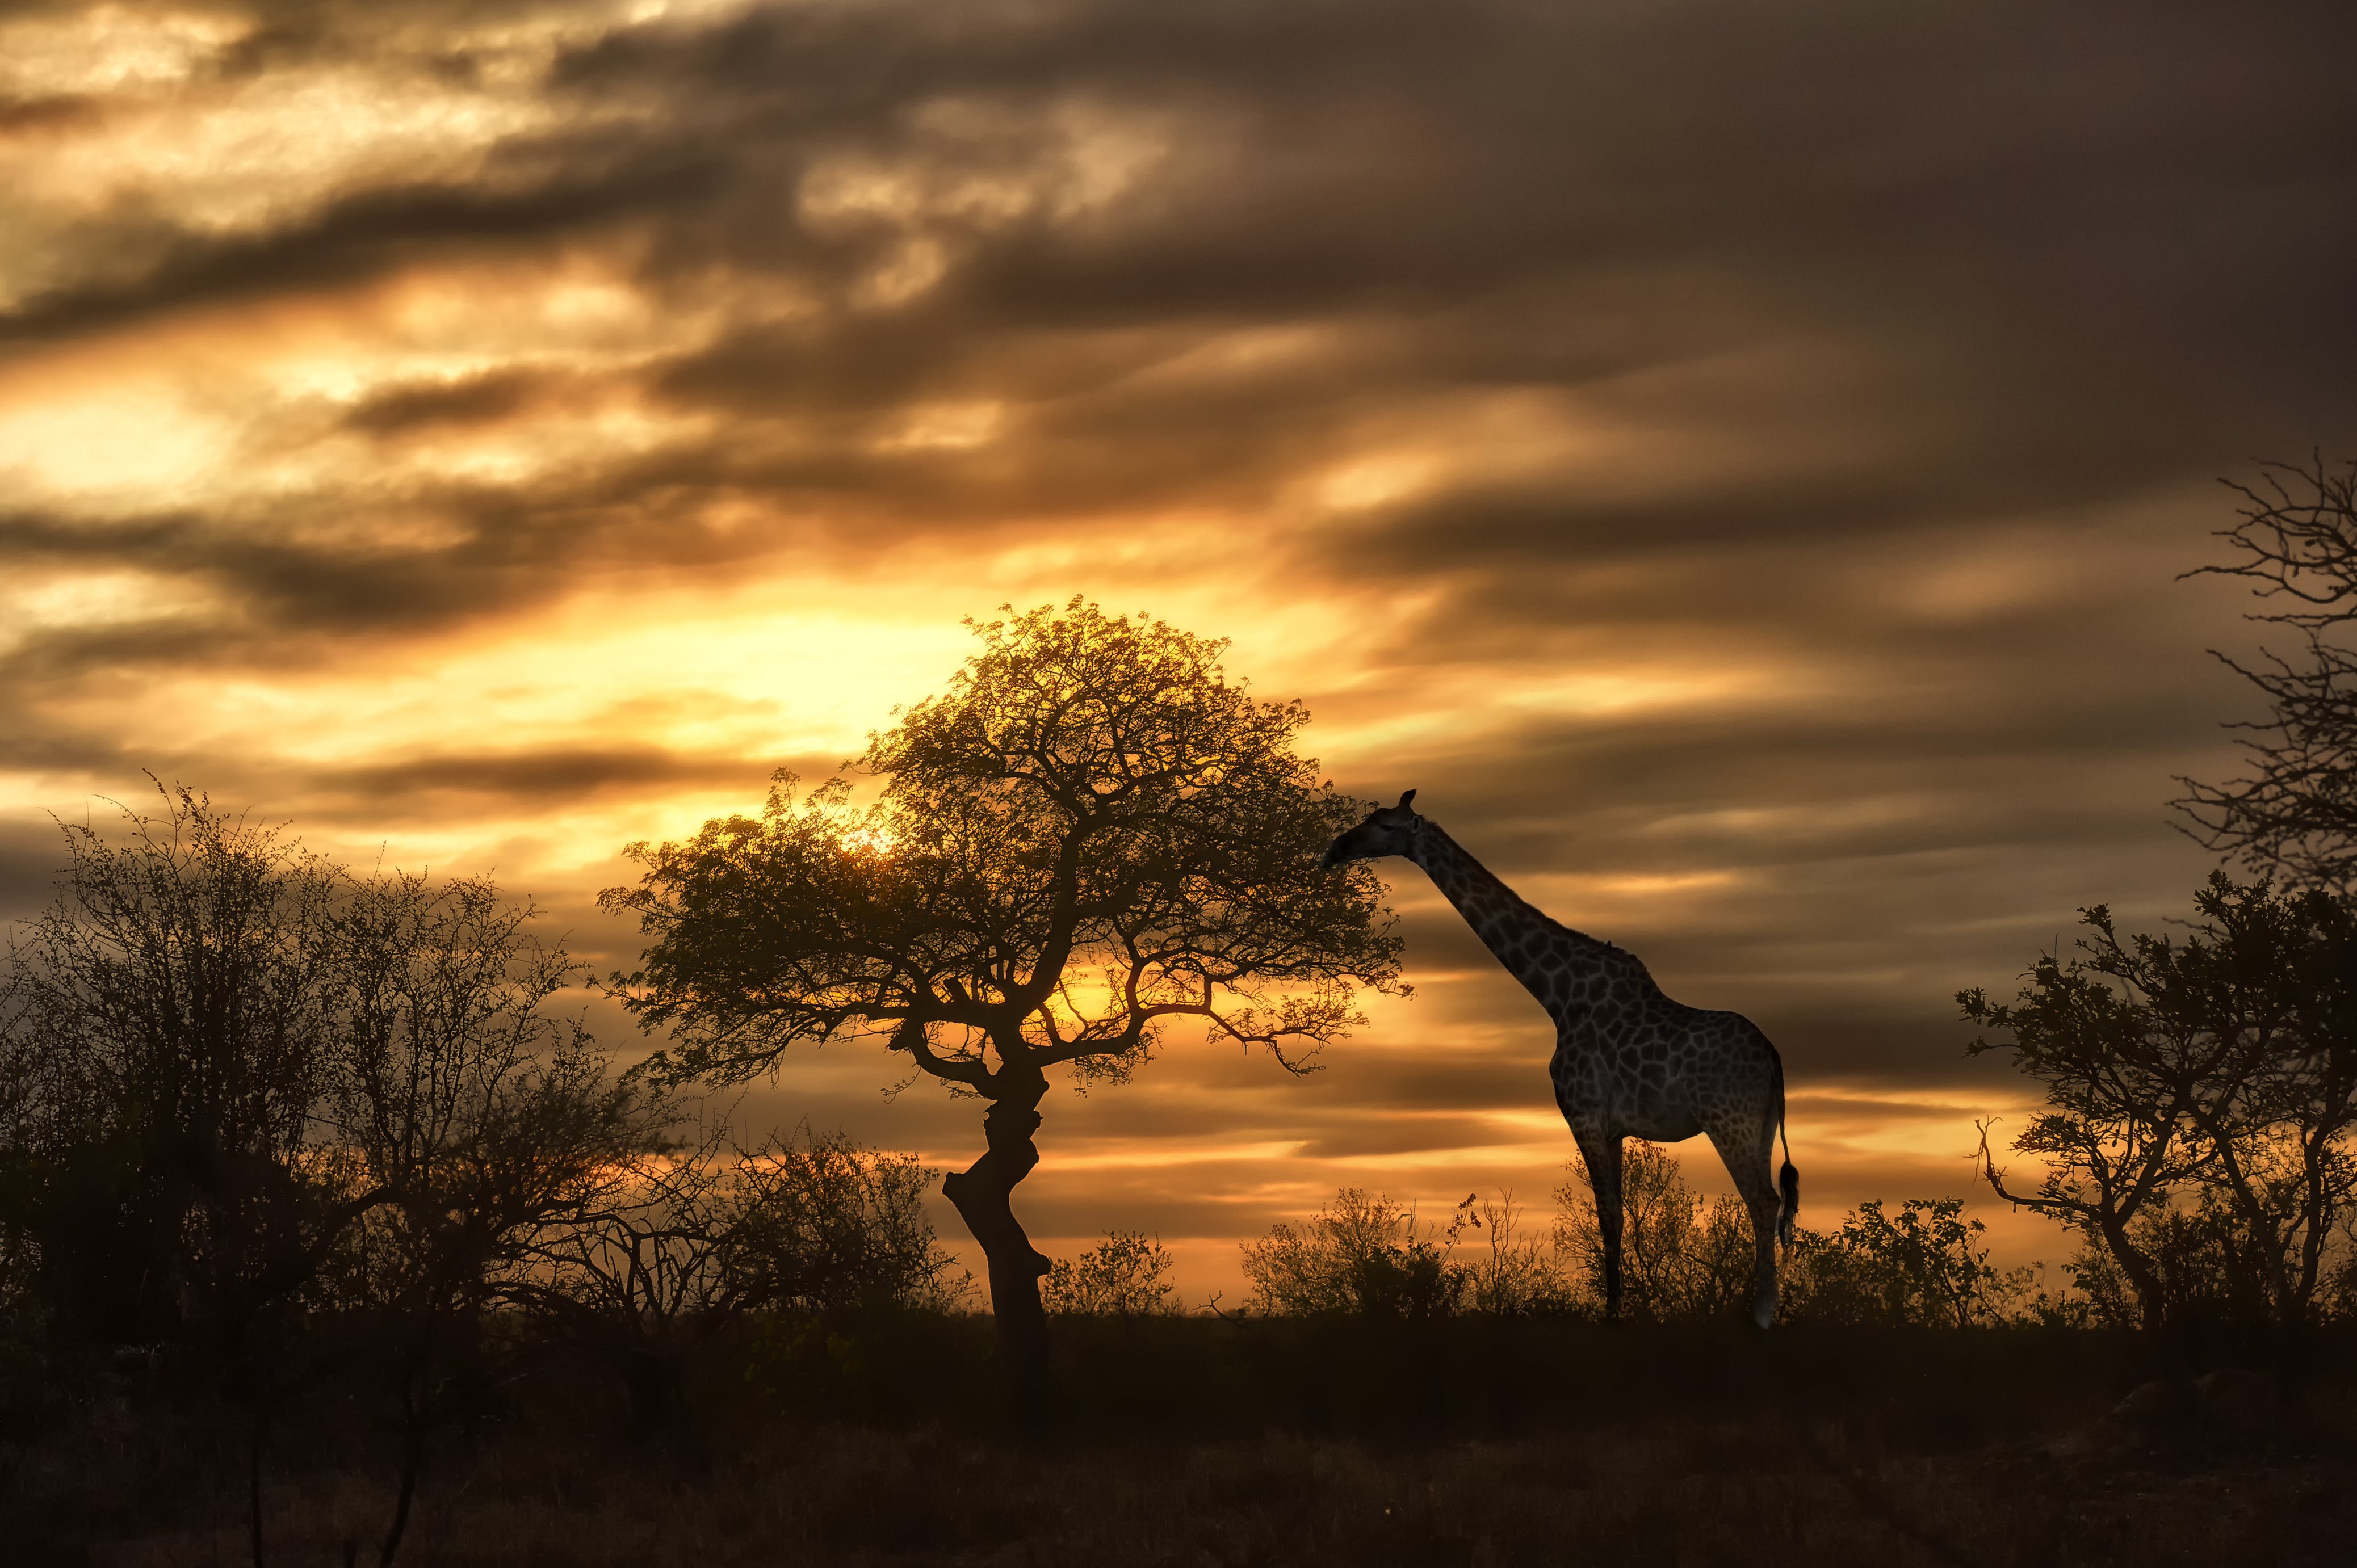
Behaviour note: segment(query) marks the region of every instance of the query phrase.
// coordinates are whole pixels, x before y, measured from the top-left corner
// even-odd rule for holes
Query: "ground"
[[[908,1392],[958,1393],[955,1377],[834,1382],[895,1411],[861,1419],[811,1409],[822,1374],[714,1402],[697,1427],[632,1440],[580,1416],[516,1406],[448,1443],[429,1475],[402,1562],[414,1564],[720,1568],[735,1564],[1243,1565],[1827,1563],[2115,1564],[2340,1563],[2357,1543],[2348,1404],[2328,1368],[2304,1408],[2187,1406],[2164,1385],[2116,1414],[2146,1353],[2126,1341],[2041,1333],[1794,1335],[1778,1340],[1583,1326],[1092,1326],[1064,1336],[1061,1414],[1030,1433],[907,1404]],[[166,1565],[246,1560],[238,1454],[137,1426],[120,1406],[22,1454],[8,1491],[17,1563]],[[324,1442],[278,1459],[266,1496],[274,1563],[371,1562],[391,1495],[387,1474]],[[895,1374],[980,1342],[968,1338],[910,1352]]]

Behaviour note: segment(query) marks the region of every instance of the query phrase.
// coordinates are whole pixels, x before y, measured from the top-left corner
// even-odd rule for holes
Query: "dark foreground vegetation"
[[[2291,1182],[2320,1263],[2292,1297],[2258,1288],[2281,1270],[2231,1211],[2150,1207],[2131,1234],[2166,1288],[2157,1307],[2093,1235],[2052,1279],[1996,1269],[1954,1198],[1871,1204],[1798,1235],[1784,1254],[1786,1325],[1765,1339],[1742,1323],[1750,1264],[1746,1215],[1689,1189],[1673,1158],[1640,1145],[1626,1162],[1626,1323],[1599,1324],[1600,1239],[1576,1165],[1544,1227],[1501,1197],[1426,1222],[1380,1195],[1351,1191],[1244,1248],[1251,1294],[1228,1316],[1181,1314],[1155,1241],[1124,1233],[1047,1269],[1040,1299],[1055,1355],[1021,1365],[925,1221],[916,1164],[807,1133],[737,1141],[705,1103],[615,1073],[563,1006],[577,973],[488,885],[352,875],[178,792],[113,840],[74,829],[58,903],[15,942],[0,1016],[0,1536],[5,1563],[1500,1563],[1533,1558],[2055,1563],[2338,1560],[2350,1446],[2344,1185]],[[2173,1191],[2203,1195],[2217,1166],[2172,1122]],[[2234,1122],[2234,1151],[2270,1149],[2298,1116]],[[2340,1171],[2340,1122],[2303,1145]]]
[[[1899,1330],[1600,1325],[1564,1319],[1223,1319],[1181,1316],[1066,1320],[1057,1331],[1056,1421],[1025,1434],[973,1423],[997,1372],[986,1320],[918,1315],[839,1320],[823,1329],[745,1328],[691,1422],[646,1433],[611,1380],[552,1359],[481,1409],[436,1461],[403,1556],[415,1564],[1039,1563],[1271,1564],[1815,1563],[2126,1564],[2344,1562],[2352,1532],[2350,1346],[2334,1339],[2306,1412],[2279,1411],[2264,1382],[2225,1375],[2122,1399],[2152,1371],[2137,1337],[2078,1329]],[[71,1416],[37,1443],[8,1447],[11,1563],[159,1564],[238,1561],[245,1548],[242,1455],[168,1360],[92,1366]],[[284,1458],[267,1484],[271,1557],[285,1563],[338,1563],[382,1526],[393,1455],[337,1391],[320,1390],[283,1416]],[[2239,1347],[2220,1341],[2208,1353],[2232,1366]]]

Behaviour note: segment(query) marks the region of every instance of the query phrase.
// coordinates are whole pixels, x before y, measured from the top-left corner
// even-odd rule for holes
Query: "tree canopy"
[[[1174,1022],[1198,1023],[1211,1037],[1267,1049],[1290,1069],[1355,1023],[1355,988],[1398,989],[1398,949],[1372,873],[1326,874],[1318,852],[1366,809],[1323,782],[1293,746],[1308,715],[1300,703],[1260,702],[1220,670],[1222,644],[1152,622],[1109,616],[1080,600],[972,627],[983,645],[941,695],[914,705],[872,741],[858,766],[884,785],[866,805],[843,777],[807,790],[781,773],[760,816],[716,820],[685,843],[630,846],[646,871],[640,884],[604,894],[605,907],[636,913],[652,942],[622,989],[644,1023],[676,1031],[653,1069],[666,1077],[739,1080],[769,1069],[792,1042],[876,1033],[936,1079],[996,1099],[1014,1076],[1067,1063],[1084,1079],[1125,1079]]]
[[[2103,1242],[2158,1326],[2167,1293],[2150,1222],[2178,1196],[2194,1193],[2228,1219],[2251,1293],[2276,1324],[2299,1325],[2310,1316],[2334,1238],[2357,1197],[2357,929],[2349,903],[2317,889],[2284,891],[2213,874],[2196,899],[2197,920],[2184,936],[2122,935],[2107,908],[2087,908],[2080,957],[2041,956],[2014,1003],[1996,1004],[1978,989],[1958,993],[1965,1018],[2010,1040],[1976,1040],[1970,1049],[2010,1048],[2021,1071],[2045,1085],[2048,1102],[2014,1144],[2048,1166],[2035,1192],[2013,1192],[1984,1155],[1986,1177],[2001,1197],[2066,1221]]]

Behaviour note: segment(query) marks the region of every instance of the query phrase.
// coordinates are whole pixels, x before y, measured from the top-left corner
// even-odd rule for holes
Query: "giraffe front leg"
[[[1618,1321],[1620,1313],[1623,1219],[1622,1161],[1623,1139],[1616,1134],[1607,1134],[1600,1129],[1575,1130],[1575,1139],[1586,1165],[1596,1206],[1602,1252],[1606,1320]]]

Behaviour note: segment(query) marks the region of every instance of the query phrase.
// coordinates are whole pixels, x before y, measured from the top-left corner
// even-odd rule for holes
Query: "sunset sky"
[[[351,862],[496,875],[601,968],[631,960],[636,933],[591,901],[630,873],[620,846],[757,805],[774,768],[822,778],[966,656],[962,618],[1075,595],[1231,640],[1229,672],[1312,708],[1309,745],[1342,788],[1417,804],[1540,906],[1638,951],[1674,996],[1749,1014],[1782,1048],[1808,1224],[1867,1197],[1965,1192],[1975,1118],[2024,1103],[2002,1062],[1966,1062],[1951,993],[2013,979],[2096,900],[2147,926],[2183,910],[2210,858],[2169,827],[2173,775],[2224,777],[2249,693],[2204,650],[2256,646],[2240,587],[2196,578],[2257,458],[2357,456],[2357,7],[1917,0],[1290,0],[361,4],[7,5],[0,23],[0,915],[37,908],[60,857],[57,830],[180,779]],[[1552,1028],[1411,866],[1388,864],[1416,992],[1297,1081],[1266,1059],[1178,1039],[1134,1087],[1052,1097],[1019,1211],[1047,1251],[1069,1255],[1111,1225],[1159,1233],[1190,1296],[1241,1290],[1234,1244],[1353,1184],[1426,1206],[1509,1186],[1543,1223],[1569,1145],[1544,1074]],[[977,1114],[858,1045],[806,1051],[740,1109],[965,1165],[980,1149]],[[1986,1210],[2010,1259],[2067,1252],[2046,1226]],[[1699,1143],[1685,1165],[1711,1191],[1727,1182]]]

